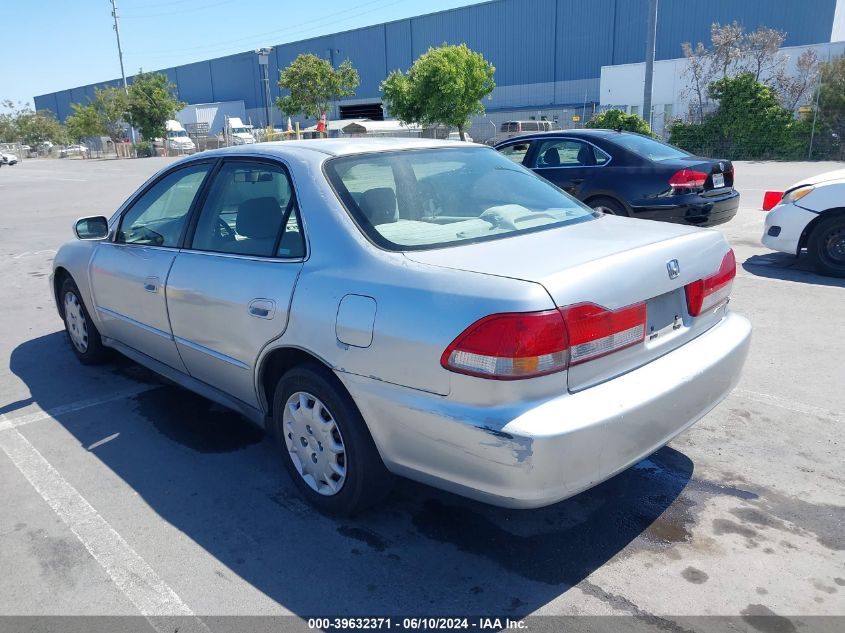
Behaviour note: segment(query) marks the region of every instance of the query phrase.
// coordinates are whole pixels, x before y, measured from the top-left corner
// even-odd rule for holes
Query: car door
[[[556,137],[558,138],[540,139],[534,141],[532,151],[527,163],[534,171],[576,198],[591,176],[594,168],[603,164],[610,158],[592,144],[578,139]]]
[[[194,221],[184,249],[176,258],[167,281],[167,302],[176,345],[190,375],[254,407],[259,407],[254,381],[255,364],[261,350],[270,341],[280,336],[286,328],[291,297],[306,254],[306,245],[295,194],[288,171],[280,163],[235,158],[224,160],[210,182],[207,195]]]
[[[90,276],[95,309],[99,318],[101,333],[176,369],[186,371],[172,337],[165,296],[165,284],[184,235],[190,211],[212,166],[213,162],[202,162],[175,169],[165,174],[138,196],[122,214],[112,240],[98,244],[90,265]]]

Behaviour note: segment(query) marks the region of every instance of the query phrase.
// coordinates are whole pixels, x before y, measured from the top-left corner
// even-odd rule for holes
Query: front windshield
[[[168,137],[171,138],[187,138],[188,136],[185,130],[179,130],[175,131],[169,131],[168,133]]]
[[[551,184],[490,148],[478,148],[409,150],[357,155],[328,160],[325,165],[326,175],[359,226],[371,240],[383,247],[393,250],[417,250],[466,242],[507,237],[524,232],[542,230],[594,219],[593,211]]]
[[[687,157],[691,155],[690,154],[676,147],[639,134],[623,134],[612,137],[612,142],[641,157],[656,161]]]
[[[249,128],[243,127],[235,127],[237,128],[232,128],[232,133],[238,134],[241,133],[247,133],[249,132]]]

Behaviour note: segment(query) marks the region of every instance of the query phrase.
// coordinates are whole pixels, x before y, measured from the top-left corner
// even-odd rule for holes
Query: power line
[[[176,54],[186,52],[205,52],[206,55],[215,51],[231,50],[230,44],[235,45],[246,42],[253,43],[261,41],[266,41],[268,37],[293,32],[303,32],[302,26],[310,24],[319,23],[315,28],[304,29],[304,32],[314,31],[323,26],[330,26],[347,21],[353,17],[369,14],[379,10],[391,7],[407,0],[392,0],[382,5],[366,11],[360,11],[360,8],[384,2],[384,0],[371,0],[354,7],[334,12],[334,16],[352,12],[358,12],[356,16],[347,17],[336,20],[327,20],[320,18],[299,22],[294,26],[254,34],[248,37],[218,41],[215,45],[200,46],[166,50],[159,52]],[[158,55],[148,59],[163,59],[170,58],[170,55]]]

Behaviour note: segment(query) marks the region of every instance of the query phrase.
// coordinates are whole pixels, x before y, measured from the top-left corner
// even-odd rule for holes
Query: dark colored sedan
[[[537,134],[515,137],[496,145],[496,149],[516,162],[526,166],[591,207],[610,214],[704,226],[711,226],[729,221],[738,212],[739,194],[734,188],[734,170],[731,161],[696,157],[675,147],[640,134],[610,130],[589,129]]]

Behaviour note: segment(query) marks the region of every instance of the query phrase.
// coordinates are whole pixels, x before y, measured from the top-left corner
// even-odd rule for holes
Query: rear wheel
[[[320,365],[311,364],[291,369],[282,376],[275,390],[273,412],[273,426],[284,464],[301,494],[320,509],[339,515],[354,514],[378,502],[391,488],[392,476],[383,463],[365,423],[356,406],[332,372]]]
[[[85,307],[78,289],[72,278],[68,277],[62,283],[60,293],[65,330],[74,353],[83,364],[90,365],[101,363],[108,359],[108,350],[104,347],[99,333]]]
[[[824,220],[815,227],[809,237],[808,244],[808,254],[819,272],[826,275],[841,277],[845,277],[845,217],[838,216]]]
[[[627,216],[627,214],[623,206],[613,199],[605,197],[600,197],[589,201],[589,206],[593,209],[601,212],[606,215]]]

